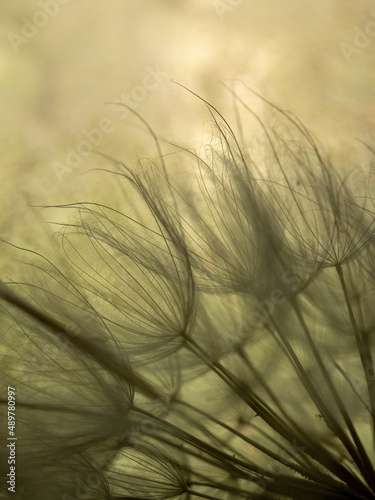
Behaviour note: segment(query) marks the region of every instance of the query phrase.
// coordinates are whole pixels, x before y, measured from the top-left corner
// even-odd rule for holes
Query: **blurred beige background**
[[[128,114],[125,109],[107,103],[128,102],[162,135],[190,147],[199,146],[208,116],[203,104],[183,89],[170,82],[173,79],[187,86],[228,114],[232,113],[233,101],[220,82],[240,78],[269,99],[296,113],[323,142],[330,143],[346,161],[356,162],[349,137],[371,140],[375,117],[375,8],[373,2],[365,0],[212,0],[16,0],[2,0],[0,7],[1,29],[0,70],[1,104],[0,234],[17,243],[38,244],[41,231],[35,211],[27,210],[27,204],[55,204],[86,200],[104,201],[111,198],[111,181],[91,169],[107,166],[103,160],[90,152],[90,143],[100,150],[126,161],[141,155],[152,156],[156,150],[140,123]]]

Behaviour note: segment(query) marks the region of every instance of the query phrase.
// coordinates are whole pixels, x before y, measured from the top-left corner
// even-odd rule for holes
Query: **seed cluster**
[[[375,499],[375,376],[373,354],[375,323],[375,230],[374,201],[371,195],[372,172],[342,176],[304,125],[294,116],[260,97],[273,115],[272,126],[267,125],[232,89],[239,107],[259,125],[262,147],[244,139],[214,107],[202,99],[212,119],[212,138],[203,155],[181,147],[166,156],[153,129],[133,110],[155,141],[157,157],[130,167],[104,154],[126,200],[110,206],[88,201],[61,208],[74,209],[74,218],[60,233],[61,254],[54,263],[41,255],[32,255],[33,276],[29,281],[0,283],[1,351],[4,355],[2,382],[17,390],[17,490],[23,499],[216,499],[302,499]]]

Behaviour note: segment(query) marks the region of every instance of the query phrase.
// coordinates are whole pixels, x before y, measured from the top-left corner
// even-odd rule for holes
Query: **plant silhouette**
[[[302,499],[375,499],[374,448],[375,383],[374,369],[375,225],[370,166],[367,176],[357,171],[347,176],[337,169],[306,127],[292,114],[258,96],[272,114],[271,126],[254,112],[236,92],[230,89],[239,109],[257,122],[261,139],[256,142],[238,125],[238,133],[210,102],[201,99],[212,119],[211,141],[202,154],[173,145],[174,153],[166,155],[154,130],[133,110],[156,144],[157,156],[130,166],[102,154],[111,166],[107,171],[121,185],[129,210],[88,201],[60,207],[74,211],[74,216],[59,234],[60,255],[54,261],[31,250],[17,249],[32,268],[31,278],[0,283],[2,376],[2,422],[6,421],[8,408],[7,386],[15,391],[16,497],[24,499],[155,499]],[[191,168],[195,176],[194,184],[177,175],[176,165]],[[9,471],[7,446],[1,447],[1,471]],[[2,472],[3,490],[8,490],[7,475]]]

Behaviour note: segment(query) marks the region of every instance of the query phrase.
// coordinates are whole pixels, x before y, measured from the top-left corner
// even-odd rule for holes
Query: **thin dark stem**
[[[202,498],[209,500],[218,500],[217,497],[212,497],[214,496],[204,494],[196,491],[190,488],[189,487],[186,491],[186,493],[190,494],[190,495]]]
[[[175,425],[156,416],[138,407],[134,406],[133,405],[132,410],[137,413],[142,414],[158,423],[162,429],[167,429],[175,436],[203,452],[219,460],[223,468],[225,464],[235,465],[243,468],[251,472],[255,471],[256,465],[249,460],[246,462],[217,449],[209,444],[181,429]]]
[[[368,375],[369,370],[374,375],[374,367],[370,348],[365,338],[362,338],[356,321],[351,303],[345,278],[343,270],[341,265],[337,265],[336,270],[339,277],[345,300],[352,328],[360,357],[365,378],[368,390],[371,411],[371,415],[373,423],[372,427],[374,444],[375,442],[375,403],[374,384]]]
[[[338,438],[341,440],[371,488],[375,489],[375,471],[365,449],[346,408],[341,399],[333,383],[326,367],[314,342],[298,304],[297,300],[293,300],[292,304],[304,331],[305,335],[320,369],[337,405],[349,431],[357,448],[355,448],[348,437],[327,407],[323,401],[321,401],[323,406],[321,410],[323,410],[323,415],[331,425]]]

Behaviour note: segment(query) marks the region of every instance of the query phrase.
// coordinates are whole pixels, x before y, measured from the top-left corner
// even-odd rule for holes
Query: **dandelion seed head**
[[[268,120],[248,105],[236,83],[228,90],[235,102],[237,128],[205,99],[196,96],[207,108],[211,120],[209,141],[200,151],[169,144],[173,151],[166,155],[156,132],[135,110],[128,110],[153,139],[156,155],[129,165],[102,154],[111,167],[104,174],[118,184],[119,200],[112,206],[93,201],[58,207],[76,213],[59,233],[59,249],[54,259],[28,248],[11,247],[27,261],[28,276],[0,283],[1,357],[1,385],[17,402],[17,473],[23,499],[63,498],[164,500],[221,499],[295,499],[302,500],[375,498],[375,468],[374,270],[374,209],[371,191],[372,174],[343,175],[319,142],[296,117],[240,84],[270,112]],[[248,117],[258,126],[258,133],[250,136],[242,123]],[[0,406],[5,415],[8,402],[3,394]]]

